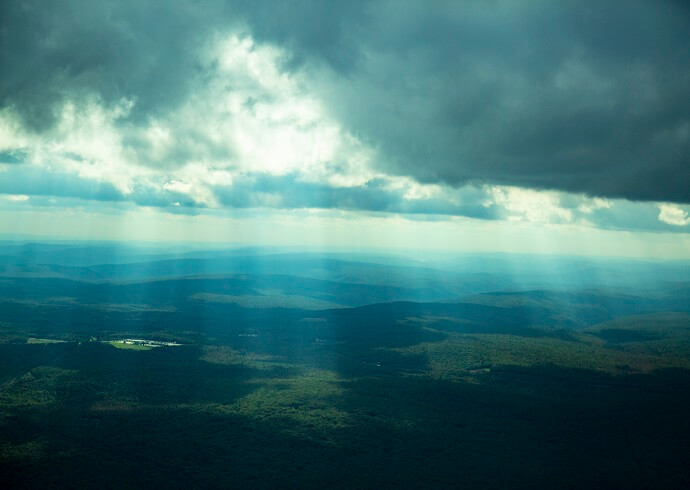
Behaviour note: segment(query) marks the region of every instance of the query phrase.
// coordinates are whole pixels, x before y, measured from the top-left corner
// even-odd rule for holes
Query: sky
[[[0,7],[0,234],[92,239],[206,241],[247,243],[581,254],[690,259],[690,3],[681,1],[406,1],[121,1],[117,2],[5,0]]]

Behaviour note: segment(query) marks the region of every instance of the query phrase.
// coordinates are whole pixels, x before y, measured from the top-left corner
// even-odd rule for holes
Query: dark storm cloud
[[[663,2],[606,1],[596,2],[454,2],[429,9],[420,4],[378,11],[379,29],[365,40],[368,60],[343,83],[336,79],[329,98],[340,118],[383,149],[382,168],[429,182],[441,181],[455,185],[474,181],[581,192],[592,195],[647,200],[690,202],[690,4]]]
[[[96,94],[107,104],[125,97],[137,100],[126,125],[151,117],[161,117],[185,100],[215,69],[199,60],[199,52],[213,36],[235,29],[247,29],[257,41],[281,45],[290,55],[283,68],[305,73],[334,116],[354,135],[378,150],[377,168],[389,174],[408,175],[420,181],[459,185],[474,182],[554,189],[635,200],[690,202],[690,10],[687,2],[600,1],[596,2],[553,1],[425,2],[249,2],[93,2],[89,1],[43,2],[3,1],[0,23],[0,105],[14,108],[28,127],[39,132],[54,124],[57,104],[65,99]],[[391,207],[384,189],[377,199],[361,188],[362,197],[337,195],[342,191],[312,190],[326,205],[381,209]]]
[[[3,2],[2,13],[3,44],[2,51],[3,76],[0,80],[0,102],[14,106],[31,129],[40,130],[50,127],[55,121],[56,104],[65,98],[96,94],[109,104],[124,96],[137,98],[137,114],[148,113],[178,100],[188,89],[187,82],[194,71],[194,33],[206,27],[206,19],[199,16],[191,6],[181,2],[171,3],[167,9],[139,6],[132,2],[92,2],[88,1],[48,2],[16,1]]]

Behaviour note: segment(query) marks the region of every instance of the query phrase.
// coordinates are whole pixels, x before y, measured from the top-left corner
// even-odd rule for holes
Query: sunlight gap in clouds
[[[213,77],[188,97],[186,101],[163,118],[150,118],[141,125],[125,120],[136,100],[124,99],[112,107],[105,107],[97,96],[67,101],[58,115],[58,125],[47,135],[36,136],[26,132],[8,110],[3,113],[0,129],[0,145],[2,150],[28,149],[28,162],[49,169],[74,173],[85,179],[111,183],[124,194],[131,194],[136,183],[160,189],[171,189],[187,195],[200,205],[217,206],[211,187],[231,184],[233,175],[244,172],[280,175],[295,173],[303,180],[342,187],[362,185],[376,176],[368,167],[373,152],[333,121],[299,78],[282,73],[279,66],[283,54],[278,48],[256,45],[250,37],[233,35],[213,45],[202,61],[210,67]]]

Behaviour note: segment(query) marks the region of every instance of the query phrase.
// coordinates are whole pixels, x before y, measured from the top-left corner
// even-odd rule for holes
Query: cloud
[[[604,1],[584,8],[572,2],[468,2],[434,3],[434,7],[413,3],[393,9],[393,3],[378,4],[373,14],[377,27],[360,44],[367,54],[349,77],[331,76],[324,84],[325,98],[348,128],[356,128],[381,150],[378,166],[386,172],[411,176],[423,182],[444,182],[455,186],[470,182],[581,192],[600,197],[619,197],[638,200],[690,201],[690,173],[686,164],[690,148],[690,49],[686,40],[690,24],[690,10],[679,3],[620,2]]]
[[[578,210],[585,214],[591,214],[595,211],[601,209],[607,209],[611,208],[612,204],[610,201],[603,199],[599,198],[595,198],[587,202],[583,203],[578,206]]]
[[[161,117],[187,99],[213,67],[202,63],[203,54],[217,38],[231,32],[253,31],[262,40],[289,50],[284,62],[294,66],[313,55],[328,58],[332,66],[350,66],[353,61],[341,49],[341,39],[351,33],[349,21],[362,17],[364,2],[336,2],[328,5],[315,1],[301,1],[281,5],[269,0],[251,2],[214,0],[172,0],[164,5],[128,0],[112,3],[95,3],[88,0],[69,0],[60,4],[29,0],[8,0],[0,6],[1,39],[0,54],[3,76],[0,80],[0,104],[14,107],[21,116],[23,125],[40,132],[55,124],[64,101],[97,94],[107,107],[124,98],[136,99],[137,105],[129,116],[134,122]]]
[[[558,196],[552,192],[540,192],[532,190],[516,188],[507,188],[493,187],[491,191],[494,201],[504,207],[509,213],[508,219],[515,220],[522,220],[547,223],[553,222],[562,223],[569,223],[573,221],[573,211],[561,207]]]
[[[606,201],[581,195],[496,186],[466,186],[458,188],[434,184],[420,184],[410,178],[394,177],[377,177],[361,185],[343,186],[306,179],[300,172],[278,175],[269,173],[213,171],[203,168],[185,168],[170,177],[135,184],[127,193],[107,182],[99,182],[91,177],[30,165],[0,167],[0,198],[4,195],[5,207],[26,197],[30,206],[53,209],[57,207],[92,208],[103,212],[105,203],[110,203],[113,212],[134,205],[144,208],[157,208],[173,214],[230,216],[238,210],[264,210],[274,212],[282,210],[339,210],[352,212],[399,215],[409,219],[436,221],[459,217],[493,221],[502,220],[532,224],[563,224],[621,230],[685,232],[686,228],[677,225],[686,211],[676,206],[664,205],[677,211],[666,211],[661,220],[657,205],[619,200]]]
[[[690,10],[681,2],[650,3],[606,0],[583,8],[576,2],[519,1],[471,2],[276,2],[175,1],[163,7],[126,0],[111,5],[75,0],[61,5],[9,0],[0,9],[0,191],[5,194],[67,198],[158,207],[180,214],[220,208],[338,209],[420,216],[462,216],[480,219],[587,225],[619,229],[682,230],[687,216],[679,204],[690,202],[690,47],[686,41],[690,23]]]
[[[216,204],[207,186],[227,182],[233,172],[271,173],[277,175],[298,172],[304,179],[342,186],[362,185],[376,176],[369,164],[373,151],[352,134],[346,131],[324,110],[323,103],[309,92],[304,77],[281,71],[281,60],[287,56],[284,51],[274,47],[257,44],[250,36],[231,33],[208,42],[198,61],[208,68],[196,85],[196,89],[163,115],[140,120],[132,117],[140,102],[135,96],[109,101],[97,94],[55,101],[52,125],[37,133],[27,129],[15,106],[6,107],[0,115],[0,154],[10,163],[22,155],[22,163],[67,171],[83,177],[111,184],[124,194],[130,194],[136,185],[160,186],[185,193],[200,203],[211,206]]]
[[[2,197],[7,200],[13,202],[24,202],[28,200],[29,200],[29,196],[20,194],[9,194],[2,196]]]
[[[688,217],[688,212],[677,206],[664,204],[660,204],[659,207],[659,214],[658,219],[665,223],[676,226],[685,226],[690,224],[690,217]]]
[[[6,151],[0,151],[0,164],[10,164],[21,163],[26,160],[26,152],[19,149],[14,149]]]

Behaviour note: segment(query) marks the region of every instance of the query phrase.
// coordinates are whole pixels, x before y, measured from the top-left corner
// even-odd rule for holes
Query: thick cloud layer
[[[376,22],[360,48],[367,54],[349,77],[334,77],[331,98],[341,118],[383,149],[382,167],[430,182],[442,181],[454,184],[476,181],[588,193],[592,195],[643,200],[690,202],[690,4],[628,1],[580,2],[453,2],[430,9],[422,2],[395,9],[396,1],[376,11]]]
[[[86,196],[116,195],[145,203],[142,189],[152,189],[154,202],[212,206],[274,205],[288,207],[327,207],[466,215],[498,219],[510,215],[491,206],[519,207],[520,195],[490,191],[495,185],[564,191],[607,198],[690,203],[690,7],[684,2],[601,1],[588,3],[564,1],[418,2],[222,1],[149,3],[72,1],[50,2],[8,0],[0,8],[0,164],[57,166],[100,183]],[[410,181],[446,189],[432,199],[410,201]],[[666,210],[661,221],[671,226],[686,226],[685,215]],[[451,187],[467,189],[476,185],[472,203],[452,195]],[[283,185],[278,201],[266,200],[265,185]],[[266,178],[243,186],[243,175],[262,175]],[[405,190],[391,191],[401,179],[408,179]],[[34,186],[52,187],[44,179]],[[656,220],[658,207],[648,207]]]

